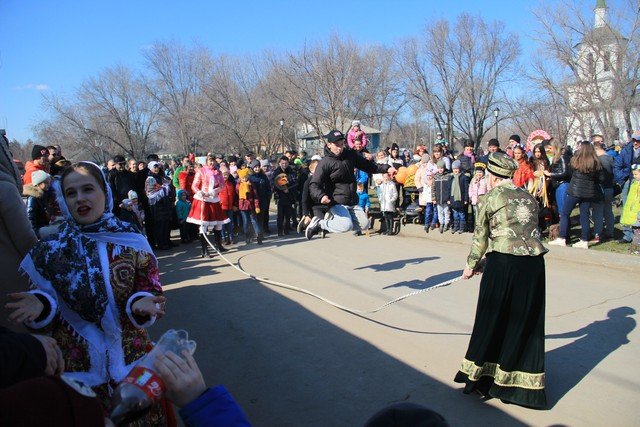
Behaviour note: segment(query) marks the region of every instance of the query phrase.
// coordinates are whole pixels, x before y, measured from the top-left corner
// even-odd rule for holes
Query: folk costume
[[[224,185],[224,180],[220,171],[211,166],[203,165],[196,173],[192,186],[193,198],[191,209],[188,217],[186,221],[200,226],[200,237],[202,249],[202,258],[208,251],[208,247],[204,236],[210,227],[214,229],[215,245],[220,252],[227,251],[222,245],[221,232],[223,225],[231,221],[224,212],[221,207],[219,194]]]
[[[110,188],[103,176],[106,193],[105,212],[97,222],[86,225],[78,224],[69,212],[59,181],[54,182],[56,197],[65,220],[56,233],[38,242],[24,258],[20,267],[30,279],[34,295],[45,305],[42,314],[34,322],[24,322],[28,327],[50,333],[62,350],[67,375],[93,388],[106,409],[111,392],[130,370],[151,349],[152,344],[145,329],[155,322],[156,316],[140,316],[132,313],[132,305],[141,297],[162,295],[157,261],[147,240],[130,224],[121,222],[112,212],[113,202]],[[161,425],[165,423],[165,409],[158,403],[142,421],[142,425]]]
[[[478,201],[475,232],[471,250],[467,259],[467,268],[476,269],[482,257],[486,254],[486,264],[481,281],[474,327],[467,352],[454,381],[465,384],[464,394],[476,390],[482,394],[527,407],[546,408],[544,357],[545,266],[543,256],[547,251],[541,243],[537,226],[538,204],[531,194],[516,187],[510,179],[517,168],[516,162],[505,154],[493,153],[488,156],[487,172],[504,179]]]

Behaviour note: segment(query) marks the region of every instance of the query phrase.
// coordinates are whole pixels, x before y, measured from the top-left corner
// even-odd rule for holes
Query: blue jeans
[[[603,238],[603,227],[606,226],[606,237],[611,238],[613,237],[614,229],[614,216],[612,207],[614,190],[611,188],[604,188],[604,197],[603,201],[595,202],[591,203],[593,222],[594,220],[594,233]]]
[[[324,219],[320,220],[319,224],[322,229],[332,233],[341,233],[353,230],[367,230],[369,227],[369,220],[363,209],[358,205],[353,206],[339,205],[340,204],[331,206],[330,210],[331,216],[329,219]]]
[[[453,208],[452,211],[453,217],[454,229],[457,229],[464,230],[466,226],[466,212],[467,206],[463,206],[465,207],[457,208]]]
[[[434,225],[437,223],[438,219],[437,209],[436,204],[432,203],[427,203],[424,209],[424,224],[425,228],[429,227],[430,225]]]
[[[590,225],[589,221],[591,201],[572,196],[567,194],[560,217],[560,226],[559,237],[566,239],[568,235],[570,219],[570,215],[575,206],[579,205],[580,214],[581,236],[581,240],[585,241],[589,240]]]
[[[246,237],[247,235],[248,237],[249,221],[250,221],[256,234],[262,234],[262,228],[258,223],[256,215],[253,210],[241,210],[240,212],[242,217],[243,223],[243,231]]]
[[[623,235],[623,239],[628,242],[631,242],[633,239],[633,228],[630,226],[622,226]]]
[[[222,234],[224,239],[229,241],[233,239],[234,219],[234,211],[232,210],[226,210],[225,213],[230,220],[228,223],[224,224],[222,230]]]
[[[565,182],[563,183],[562,183],[556,188],[555,192],[556,202],[558,209],[558,214],[561,215],[563,211],[564,204],[567,196],[567,192],[569,187],[569,183]]]

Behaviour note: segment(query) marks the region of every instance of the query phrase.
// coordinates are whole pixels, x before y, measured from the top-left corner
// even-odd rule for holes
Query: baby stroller
[[[423,208],[420,206],[418,201],[419,195],[418,189],[414,186],[410,187],[404,187],[403,192],[403,210],[401,221],[403,225],[408,223],[421,224],[423,220]]]

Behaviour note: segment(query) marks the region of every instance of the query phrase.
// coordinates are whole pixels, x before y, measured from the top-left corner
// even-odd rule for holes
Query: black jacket
[[[574,170],[570,181],[568,193],[570,195],[579,198],[597,201],[603,199],[603,194],[601,186],[602,176],[602,172],[600,171],[587,173],[583,173],[577,170]]]
[[[281,200],[285,203],[292,203],[297,200],[298,185],[297,176],[297,172],[293,170],[289,165],[284,171],[278,166],[275,170],[273,174],[272,181],[272,186],[274,190],[274,197],[276,201]],[[276,185],[276,180],[278,176],[283,173],[287,174],[287,180],[288,178],[287,191],[284,191]]]
[[[572,169],[570,165],[571,156],[564,154],[556,161],[551,164],[550,177],[552,179],[552,183],[554,187],[558,187],[561,183],[570,182],[572,174]]]
[[[49,225],[49,216],[47,210],[48,199],[46,193],[38,187],[31,185],[27,185],[23,187],[23,194],[28,197],[26,205],[27,211],[27,216],[31,224],[35,234],[39,237],[39,229]]]
[[[341,204],[347,206],[353,206],[357,205],[359,199],[356,193],[357,188],[356,181],[354,174],[354,167],[368,173],[384,173],[388,170],[390,166],[386,164],[377,164],[366,160],[363,156],[352,150],[346,147],[340,156],[336,156],[325,146],[323,159],[319,162],[313,175],[309,187],[310,195],[314,202],[319,204],[324,195],[328,196],[331,200],[331,204]]]
[[[26,333],[19,333],[13,332],[8,329],[0,327],[0,388],[8,387],[18,382],[43,375],[46,367],[46,353],[41,343],[34,337]]]
[[[271,198],[272,192],[272,187],[268,177],[264,172],[260,171],[259,173],[254,173],[249,176],[249,180],[257,191],[259,202],[261,209],[265,209],[269,204]]]

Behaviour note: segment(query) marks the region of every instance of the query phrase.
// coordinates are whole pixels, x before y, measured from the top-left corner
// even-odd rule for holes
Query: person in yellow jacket
[[[621,216],[620,223],[623,227],[623,238],[618,241],[620,243],[631,243],[633,236],[633,227],[640,227],[640,164],[635,164],[631,166],[632,167],[633,181],[631,182],[627,196],[625,200]]]

